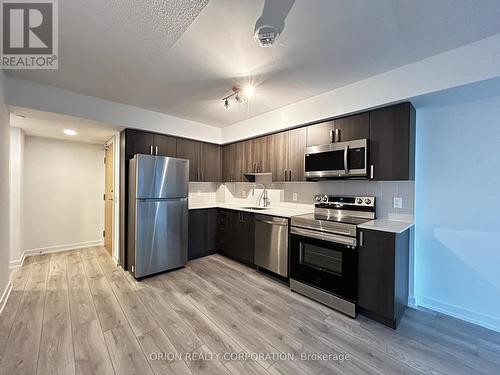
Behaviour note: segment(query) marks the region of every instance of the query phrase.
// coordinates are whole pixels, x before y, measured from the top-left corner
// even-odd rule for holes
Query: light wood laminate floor
[[[24,266],[12,273],[13,290],[0,317],[0,374],[200,374],[432,374],[500,374],[500,334],[426,310],[408,310],[397,332],[361,316],[354,320],[288,290],[286,286],[245,266],[218,255],[206,257],[190,262],[187,267],[138,282],[120,268],[115,266],[103,247],[27,258]],[[350,354],[344,362],[334,358],[310,358],[318,354]]]

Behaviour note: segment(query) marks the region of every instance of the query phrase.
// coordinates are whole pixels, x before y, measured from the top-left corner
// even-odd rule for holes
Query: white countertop
[[[376,219],[371,221],[358,225],[358,228],[363,229],[382,231],[394,233],[401,233],[405,231],[415,224],[412,222],[408,222],[391,220],[385,219]]]
[[[251,207],[254,205],[248,204],[244,204],[209,202],[201,202],[193,203],[189,202],[189,209],[203,209],[214,208],[229,209],[260,214],[289,218],[294,216],[313,213],[314,207],[307,208],[303,207],[299,208],[295,208],[278,206],[273,206],[269,207],[264,210],[256,210],[246,209],[242,207]],[[394,233],[401,233],[413,226],[413,222],[391,220],[387,219],[376,219],[359,225],[357,226],[361,229],[365,229],[389,232]]]
[[[298,209],[294,208],[275,206],[268,207],[264,210],[256,210],[246,209],[242,207],[253,207],[251,204],[243,206],[240,204],[220,203],[214,202],[212,203],[199,203],[189,204],[189,209],[203,209],[214,208],[229,209],[259,214],[289,218],[293,216],[299,215],[308,214],[313,212],[313,206],[309,209],[303,208]]]

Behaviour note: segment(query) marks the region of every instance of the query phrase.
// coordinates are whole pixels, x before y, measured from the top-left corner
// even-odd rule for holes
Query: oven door
[[[349,237],[300,228],[292,227],[290,245],[290,278],[332,294],[355,303],[357,299],[357,260],[356,239]]]
[[[367,176],[368,154],[368,139],[354,140],[356,141],[333,143],[320,146],[314,146],[306,148],[304,163],[305,167],[304,174],[307,179],[313,180],[325,178],[352,177],[360,177]]]

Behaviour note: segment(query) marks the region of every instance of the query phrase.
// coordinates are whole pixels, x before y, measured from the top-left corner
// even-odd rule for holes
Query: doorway
[[[105,205],[105,222],[103,235],[104,239],[104,246],[111,256],[113,252],[113,232],[114,190],[114,142],[110,142],[105,149],[105,157],[104,161],[105,165],[105,193],[104,197]]]

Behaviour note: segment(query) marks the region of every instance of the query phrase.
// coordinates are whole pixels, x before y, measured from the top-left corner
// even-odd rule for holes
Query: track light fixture
[[[241,88],[236,86],[232,88],[233,93],[223,98],[222,99],[224,103],[224,108],[229,111],[230,106],[229,99],[234,97],[235,101],[239,104],[244,104],[250,96],[251,97],[254,93],[254,88],[251,86],[247,86],[243,88]]]

